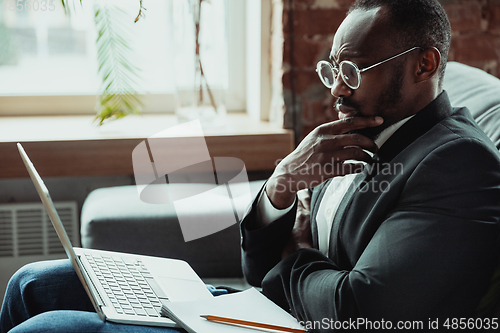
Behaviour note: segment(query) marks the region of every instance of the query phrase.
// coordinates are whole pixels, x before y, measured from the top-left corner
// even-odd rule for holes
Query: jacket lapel
[[[379,159],[379,163],[388,163],[397,155],[412,143],[441,121],[453,113],[453,109],[450,103],[447,93],[444,90],[436,99],[420,111],[393,134],[380,149],[378,153]],[[374,168],[377,170],[380,168]]]

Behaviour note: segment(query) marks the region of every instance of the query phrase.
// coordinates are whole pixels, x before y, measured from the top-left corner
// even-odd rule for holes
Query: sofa
[[[202,278],[214,278],[219,279],[230,278],[242,280],[240,252],[240,233],[236,224],[224,230],[206,237],[188,242],[184,242],[178,220],[172,205],[158,205],[146,204],[139,199],[135,186],[121,186],[98,189],[89,194],[83,206],[81,216],[81,242],[83,247],[89,248],[128,252],[187,260]],[[467,106],[479,125],[500,150],[500,80],[482,71],[460,63],[449,62],[443,84],[454,106]],[[264,180],[250,182],[251,193],[255,194],[263,184]],[[216,214],[218,207],[210,207],[210,211],[200,211],[193,208],[197,215]]]

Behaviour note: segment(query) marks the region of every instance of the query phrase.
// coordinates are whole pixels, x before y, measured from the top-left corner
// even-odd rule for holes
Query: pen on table
[[[282,326],[260,323],[249,321],[237,319],[223,317],[211,315],[200,315],[200,317],[204,318],[210,321],[229,324],[233,324],[247,326],[251,327],[268,329],[278,331],[296,333],[303,333],[308,332],[304,329],[299,329]]]

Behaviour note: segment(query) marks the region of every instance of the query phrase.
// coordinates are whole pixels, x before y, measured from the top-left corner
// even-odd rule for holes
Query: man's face
[[[384,118],[384,122],[381,126],[357,131],[373,139],[384,129],[407,116],[404,105],[406,57],[402,56],[373,68],[361,74],[361,84],[359,88],[354,90],[347,87],[340,77],[332,89],[332,94],[338,99],[335,106],[340,118],[356,116],[380,116]],[[360,70],[403,51],[395,47],[391,41],[391,31],[386,13],[381,7],[367,11],[355,10],[344,21],[339,28],[335,36],[330,56],[335,67],[342,61],[347,60],[354,62]]]

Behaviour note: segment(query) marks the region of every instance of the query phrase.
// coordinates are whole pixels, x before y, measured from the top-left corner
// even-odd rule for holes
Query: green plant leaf
[[[66,15],[70,16],[71,14],[70,5],[69,7],[69,2],[73,3],[72,4],[73,10],[75,7],[75,3],[76,1],[65,0],[61,0],[62,5]],[[82,4],[82,0],[79,0],[80,4],[81,6]]]
[[[133,51],[127,42],[128,30],[124,23],[131,19],[123,9],[104,0],[96,0],[94,7],[94,22],[98,32],[96,40],[98,65],[98,71],[102,78],[102,90],[96,106],[97,115],[94,121],[98,121],[98,126],[109,120],[122,118],[129,114],[140,114],[142,103],[135,89],[135,80],[139,78],[139,69],[128,60]],[[74,10],[76,0],[60,0],[67,16],[71,14],[70,2]],[[142,10],[146,10],[142,6],[142,0],[138,0]],[[82,0],[79,0],[81,6]],[[140,11],[139,15],[143,16]]]
[[[134,88],[139,75],[138,72],[140,70],[129,61],[132,51],[128,43],[126,37],[129,33],[127,26],[123,23],[130,19],[122,9],[115,5],[102,1],[96,1],[94,9],[94,19],[98,34],[96,41],[97,48],[98,70],[101,76],[104,89],[98,98],[98,102],[96,108],[97,114],[95,119],[100,127],[105,121],[122,118],[129,114],[140,114],[142,104]]]

